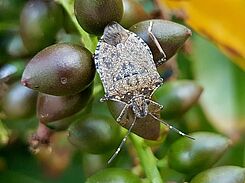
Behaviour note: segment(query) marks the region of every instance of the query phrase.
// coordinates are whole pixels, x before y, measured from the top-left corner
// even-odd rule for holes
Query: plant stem
[[[82,40],[82,41],[87,49],[92,53],[94,53],[96,46],[98,41],[96,36],[92,36],[87,33],[87,32],[82,29],[77,20],[75,16],[74,9],[74,0],[55,0],[62,5],[70,17],[75,26],[79,32],[81,36]]]
[[[97,96],[103,89],[101,85],[99,84],[95,86],[93,92],[93,96]]]
[[[7,129],[4,125],[0,119],[0,144],[7,144],[9,139],[9,133]]]
[[[245,145],[244,143],[243,156],[243,165],[245,168]]]
[[[145,172],[146,176],[149,180],[152,183],[161,183],[163,182],[157,167],[156,159],[151,150],[150,147],[148,147],[140,137],[136,137],[138,136],[132,134],[130,137],[131,140],[136,150],[142,166]]]

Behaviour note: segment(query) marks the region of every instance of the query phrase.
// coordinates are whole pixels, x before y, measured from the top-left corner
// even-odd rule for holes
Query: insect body
[[[150,100],[152,93],[159,87],[162,82],[162,79],[159,74],[154,63],[152,54],[149,48],[143,40],[135,34],[126,30],[117,23],[112,23],[105,28],[104,34],[99,42],[98,46],[95,53],[95,63],[97,71],[99,74],[103,84],[105,92],[105,97],[101,100],[112,100],[126,103],[126,106],[118,118],[118,122],[123,115],[128,107],[132,107],[136,117],[141,118],[145,117],[148,113],[148,104],[153,101]]]
[[[188,136],[156,117],[148,107],[150,104],[160,109],[163,107],[151,99],[154,92],[162,83],[162,79],[157,71],[150,48],[148,46],[143,40],[134,33],[127,30],[117,23],[113,22],[105,28],[104,33],[99,42],[95,52],[94,58],[96,69],[100,76],[105,92],[105,96],[101,99],[102,101],[109,100],[120,102],[125,104],[123,109],[117,119],[118,123],[127,112],[130,107],[134,114],[134,120],[128,130],[128,134],[124,138],[116,152],[111,159],[112,160],[118,153],[121,147],[126,141],[127,137],[134,125],[137,118],[143,118],[150,114],[154,120],[155,119],[163,123],[180,134]],[[157,41],[156,39],[150,30],[152,26],[152,22],[149,28],[149,36],[155,41]],[[162,60],[166,60],[166,56],[162,49],[159,46],[159,50],[163,56]],[[160,45],[158,41],[156,45]]]

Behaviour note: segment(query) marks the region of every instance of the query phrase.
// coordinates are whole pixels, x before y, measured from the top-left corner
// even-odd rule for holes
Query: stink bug
[[[129,134],[133,128],[137,120],[135,119],[142,119],[148,116],[155,120],[159,121],[171,129],[173,129],[181,135],[192,138],[165,122],[159,119],[155,114],[155,110],[153,111],[151,106],[157,110],[161,111],[162,106],[151,99],[155,90],[162,84],[163,80],[157,71],[150,48],[148,46],[141,38],[134,33],[127,30],[117,23],[113,22],[106,26],[103,34],[97,46],[94,56],[95,65],[98,73],[99,73],[104,89],[106,95],[100,100],[103,101],[110,100],[125,104],[117,119],[118,123],[125,117],[130,109],[134,116],[132,122],[128,128],[128,132],[123,139],[117,150],[108,162],[109,163],[115,158],[126,141]],[[158,63],[166,62],[166,55],[152,32],[152,22],[151,22],[148,30],[150,38],[154,41],[162,56],[162,57]]]

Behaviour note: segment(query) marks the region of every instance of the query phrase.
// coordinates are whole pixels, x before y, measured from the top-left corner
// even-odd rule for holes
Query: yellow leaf
[[[179,10],[183,11],[186,16],[186,23],[199,33],[206,36],[210,39],[217,43],[220,48],[229,56],[230,56],[235,63],[245,70],[245,0],[217,0],[219,1],[211,0],[207,0],[203,1],[197,0],[160,0],[161,4],[173,10]]]

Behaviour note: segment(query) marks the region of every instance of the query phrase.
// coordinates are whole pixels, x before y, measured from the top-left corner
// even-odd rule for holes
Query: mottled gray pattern
[[[154,63],[152,54],[147,44],[139,37],[135,34],[124,29],[123,29],[126,33],[122,39],[123,41],[115,45],[109,44],[103,40],[103,35],[97,47],[95,54],[95,63],[97,71],[99,74],[103,84],[105,92],[105,96],[110,99],[114,98],[128,103],[131,97],[140,95],[144,95],[149,97],[154,89],[159,86],[162,80],[158,72]]]

